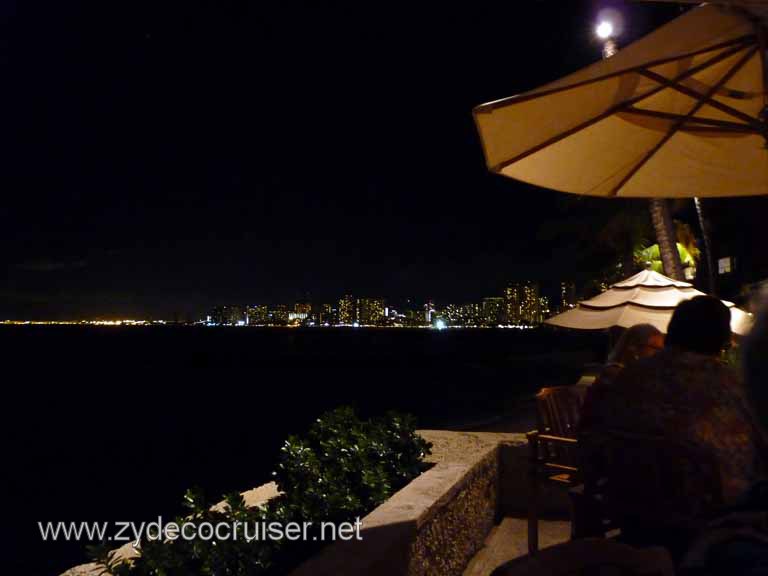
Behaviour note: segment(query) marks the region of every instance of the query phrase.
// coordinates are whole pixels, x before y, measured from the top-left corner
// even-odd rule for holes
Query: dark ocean
[[[83,544],[42,542],[37,521],[151,521],[161,514],[167,518],[179,513],[184,490],[199,485],[215,501],[226,491],[249,489],[269,480],[280,444],[289,434],[302,433],[320,413],[343,404],[354,406],[362,417],[378,415],[392,409],[416,414],[421,427],[469,428],[510,413],[541,386],[573,383],[585,363],[599,360],[606,346],[602,336],[539,329],[533,330],[280,329],[177,327],[0,326],[4,402],[2,419],[3,563],[11,562],[3,573],[50,576],[86,559]]]

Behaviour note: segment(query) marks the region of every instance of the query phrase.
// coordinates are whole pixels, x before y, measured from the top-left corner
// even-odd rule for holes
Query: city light
[[[435,322],[435,328],[438,330],[443,330],[447,327],[445,321],[441,319],[440,319]]]

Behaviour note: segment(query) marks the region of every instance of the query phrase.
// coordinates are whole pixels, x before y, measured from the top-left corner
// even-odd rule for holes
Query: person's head
[[[649,324],[639,324],[631,327],[626,330],[619,339],[610,354],[608,361],[612,363],[626,364],[634,360],[652,355],[662,348],[664,344],[664,337],[660,330]]]
[[[725,349],[729,347],[731,338],[730,317],[730,310],[717,298],[702,295],[682,302],[677,306],[669,323],[665,345],[672,348],[712,356],[717,356]]]

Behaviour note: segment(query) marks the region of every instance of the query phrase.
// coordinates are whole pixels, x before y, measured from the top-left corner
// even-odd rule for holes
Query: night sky
[[[504,2],[309,2],[35,1],[2,3],[3,32],[0,150],[3,160],[0,271],[0,317],[47,317],[198,314],[211,305],[229,302],[290,301],[308,294],[315,301],[336,300],[342,293],[466,301],[500,292],[504,283],[515,278],[556,279],[573,275],[578,264],[567,234],[546,233],[574,216],[565,195],[531,187],[487,173],[470,112],[475,105],[536,87],[599,59],[601,49],[591,35],[597,12],[609,1],[508,0]],[[628,25],[622,44],[679,14],[677,6],[623,5]],[[611,210],[610,200],[586,200],[583,205]]]

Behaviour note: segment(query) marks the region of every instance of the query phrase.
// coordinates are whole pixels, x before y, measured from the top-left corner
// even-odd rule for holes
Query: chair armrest
[[[546,442],[574,446],[578,444],[578,439],[574,438],[555,436],[549,435],[537,434],[537,438],[539,442]]]
[[[526,433],[526,437],[528,442],[529,453],[529,457],[530,461],[535,462],[539,461],[539,434],[538,430],[534,430]]]

